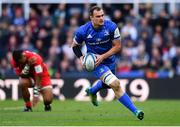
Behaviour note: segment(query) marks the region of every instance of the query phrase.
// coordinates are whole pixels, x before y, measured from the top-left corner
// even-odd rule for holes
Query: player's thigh
[[[19,81],[20,86],[25,87],[29,87],[29,88],[34,86],[34,82],[32,78],[21,78],[20,76]]]
[[[93,72],[96,77],[103,81],[106,85],[111,86],[109,85],[113,83],[117,80],[119,80],[117,78],[112,72],[108,66],[104,65],[100,65],[93,71],[95,72]]]

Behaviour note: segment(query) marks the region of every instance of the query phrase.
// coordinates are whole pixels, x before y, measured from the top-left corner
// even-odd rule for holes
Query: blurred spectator
[[[35,51],[34,47],[30,41],[30,38],[27,36],[26,35],[23,39],[23,41],[21,45],[20,44],[20,49],[24,50]]]
[[[133,57],[132,62],[133,60],[133,69],[138,70],[145,69],[148,63],[149,59],[149,55],[145,52],[145,48],[144,44],[141,44],[137,47],[138,53],[137,55]]]
[[[28,22],[28,24],[30,28],[33,33],[37,33],[39,28],[39,23],[40,25],[39,21],[40,22],[39,16],[37,14],[36,10],[32,8],[30,10],[30,14]]]
[[[11,67],[9,63],[8,65],[8,61],[4,58],[0,60],[0,79],[4,79],[9,71],[11,70]]]
[[[89,8],[93,5],[88,3],[82,4],[64,4],[34,4],[30,5],[30,12],[29,19],[25,21],[23,6],[14,4],[2,4],[2,15],[0,18],[0,59],[1,63],[0,65],[1,75],[13,75],[12,69],[9,70],[9,58],[11,55],[11,51],[18,48],[31,50],[37,52],[43,56],[49,68],[50,73],[52,77],[60,78],[62,73],[70,73],[73,71],[82,72],[83,70],[79,60],[74,55],[70,47],[76,28],[89,20]],[[116,55],[120,58],[117,62],[117,74],[121,74],[127,76],[136,76],[152,78],[165,77],[170,77],[174,75],[180,76],[180,47],[179,49],[180,43],[180,14],[178,8],[175,8],[174,12],[168,13],[165,4],[157,4],[148,4],[144,3],[139,5],[139,15],[134,12],[133,4],[102,4],[107,15],[106,19],[114,21],[121,30],[122,52]],[[86,46],[82,46],[83,54],[86,50]],[[154,8],[157,5],[159,8]]]
[[[65,11],[66,7],[66,4],[62,3],[63,4],[59,4],[57,9],[55,10],[54,15],[56,23],[57,23],[59,19],[66,19],[66,9]]]
[[[133,41],[136,41],[138,33],[137,34],[137,30],[130,20],[129,19],[125,22],[127,23],[122,27],[121,34],[124,38],[125,37],[130,36]]]
[[[18,25],[16,26],[21,25],[25,25],[25,20],[23,16],[23,12],[22,8],[18,7],[20,8],[16,8],[15,11],[15,17],[13,21],[14,25]]]

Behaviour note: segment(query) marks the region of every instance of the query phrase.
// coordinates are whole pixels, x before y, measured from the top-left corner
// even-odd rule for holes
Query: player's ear
[[[90,16],[90,20],[92,20],[93,16],[91,14]]]

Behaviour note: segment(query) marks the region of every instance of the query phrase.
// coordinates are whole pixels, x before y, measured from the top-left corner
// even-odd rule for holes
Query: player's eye
[[[101,15],[95,17],[98,17],[96,18],[104,17],[104,14]]]

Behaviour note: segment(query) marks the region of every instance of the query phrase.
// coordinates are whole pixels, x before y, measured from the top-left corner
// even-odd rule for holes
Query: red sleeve
[[[21,74],[22,69],[21,69],[18,67],[16,62],[12,59],[11,60],[11,65],[15,71],[16,74],[19,75]]]
[[[29,52],[28,56],[26,57],[28,57],[28,61],[29,63],[33,68],[35,73],[33,74],[38,75],[44,74],[43,73],[43,61],[40,55],[37,54],[33,52]]]

